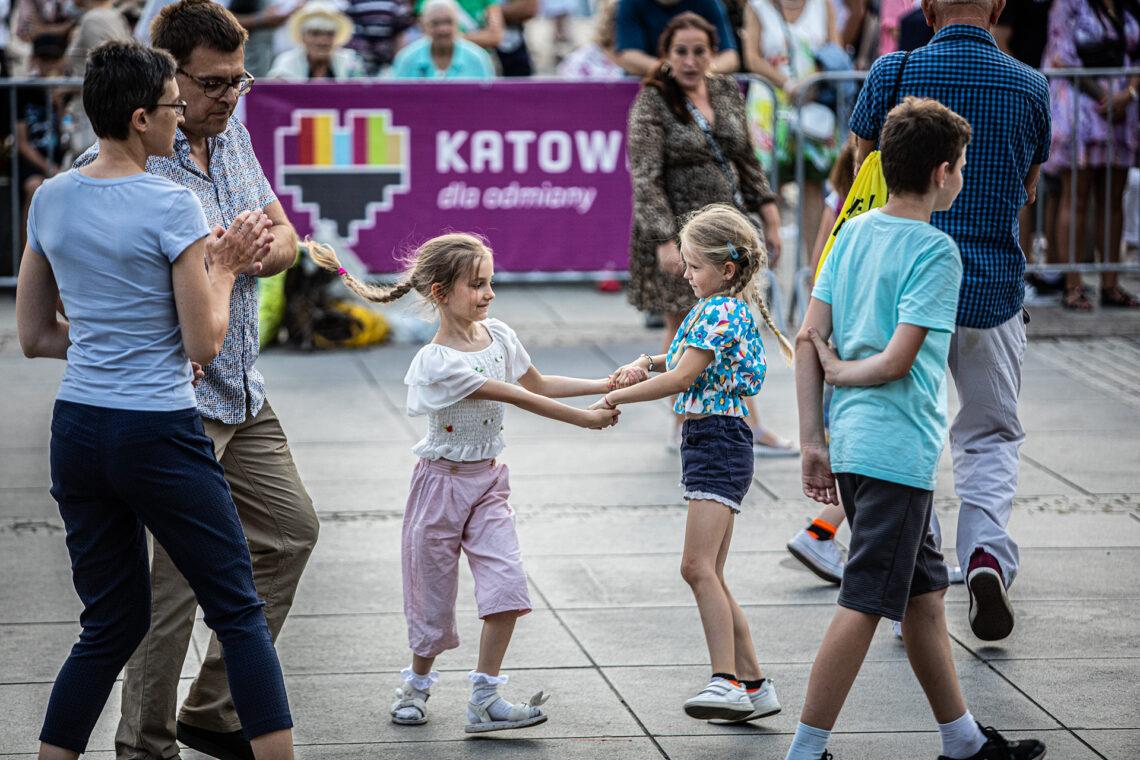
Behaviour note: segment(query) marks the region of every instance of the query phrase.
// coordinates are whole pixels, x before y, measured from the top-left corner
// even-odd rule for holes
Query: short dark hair
[[[965,119],[936,100],[910,96],[889,111],[880,135],[881,164],[889,193],[925,194],[930,188],[931,173],[944,162],[954,165],[971,139],[972,129]]]
[[[175,77],[176,63],[169,53],[131,41],[108,41],[92,49],[88,54],[82,93],[84,109],[97,136],[121,140],[127,139],[132,115],[137,108],[153,109],[164,93],[167,83]]]
[[[248,38],[248,33],[238,22],[232,13],[212,0],[180,0],[163,8],[151,24],[150,32],[152,45],[165,50],[173,55],[179,66],[185,65],[195,48],[204,47],[224,53],[230,53],[242,47]]]

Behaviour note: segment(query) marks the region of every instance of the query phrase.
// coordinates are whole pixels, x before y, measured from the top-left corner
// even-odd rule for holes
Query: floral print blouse
[[[679,394],[673,408],[676,413],[716,414],[725,416],[746,417],[748,413],[742,398],[756,394],[761,388],[766,371],[766,355],[758,330],[747,305],[741,300],[724,296],[714,296],[698,301],[681,324],[667,354],[667,368],[673,369],[687,346],[714,352],[713,360],[688,389]]]

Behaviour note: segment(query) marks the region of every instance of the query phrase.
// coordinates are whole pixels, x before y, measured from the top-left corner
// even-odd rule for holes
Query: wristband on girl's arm
[[[647,371],[652,372],[655,370],[655,364],[652,357],[649,355],[644,353],[639,356],[639,358],[646,358],[648,363]]]
[[[610,401],[608,397],[608,393],[603,396],[603,402],[608,409],[612,410],[618,407]]]

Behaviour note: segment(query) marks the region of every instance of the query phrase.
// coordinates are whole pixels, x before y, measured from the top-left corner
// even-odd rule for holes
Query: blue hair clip
[[[727,242],[726,245],[731,255],[732,259],[736,260],[740,257],[737,250],[731,242]]]

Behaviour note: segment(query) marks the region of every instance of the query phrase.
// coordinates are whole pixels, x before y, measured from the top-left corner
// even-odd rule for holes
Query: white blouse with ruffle
[[[530,357],[511,328],[497,319],[488,318],[483,322],[492,340],[487,348],[470,353],[433,343],[423,347],[414,358],[404,380],[408,386],[407,409],[409,416],[428,415],[428,434],[411,451],[418,456],[429,460],[444,459],[466,462],[498,457],[505,445],[502,434],[504,403],[466,398],[490,379],[513,383],[528,371],[531,365]]]

